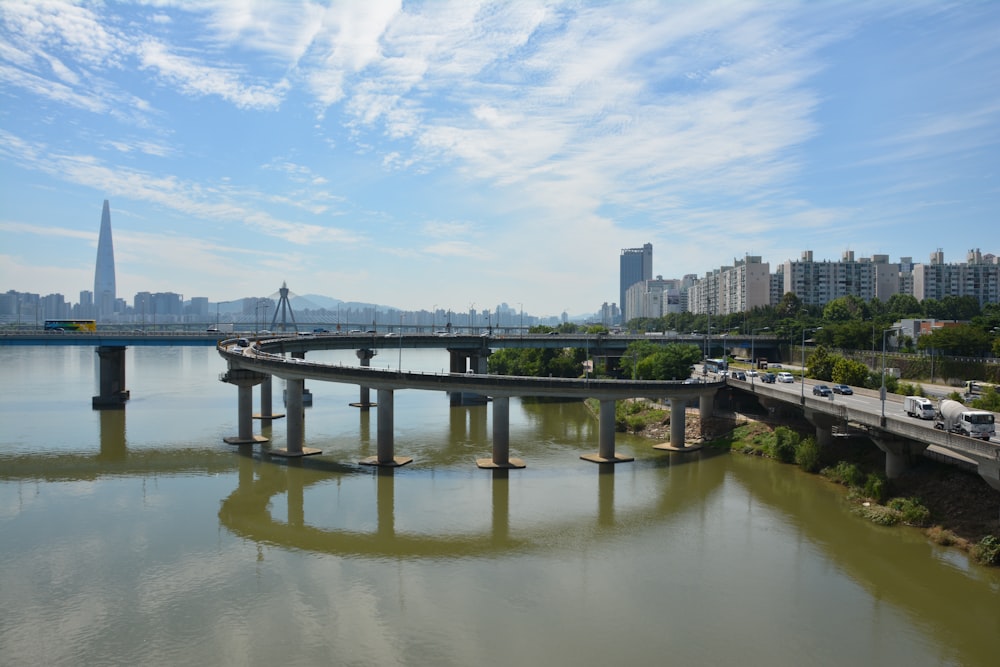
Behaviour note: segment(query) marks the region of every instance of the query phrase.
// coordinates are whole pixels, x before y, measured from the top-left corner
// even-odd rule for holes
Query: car
[[[853,390],[850,386],[843,384],[835,384],[832,388],[833,393],[837,394],[848,395],[853,395]]]
[[[788,372],[779,372],[776,377],[777,381],[783,383],[793,383],[795,380],[794,376]]]
[[[759,377],[760,374],[756,370],[752,369],[751,369],[746,372],[747,377]]]
[[[737,380],[746,381],[747,379],[747,374],[743,371],[733,371],[730,376]]]
[[[815,385],[812,390],[813,395],[821,396],[825,397],[829,397],[833,395],[833,393],[829,386],[825,385]]]
[[[774,373],[766,372],[760,375],[761,381],[765,383],[775,383],[776,379],[776,375]]]
[[[779,369],[783,367],[782,364],[778,363],[772,363],[768,366],[771,368],[774,368]]]
[[[313,329],[313,333],[329,333],[329,330],[325,328],[315,328]]]

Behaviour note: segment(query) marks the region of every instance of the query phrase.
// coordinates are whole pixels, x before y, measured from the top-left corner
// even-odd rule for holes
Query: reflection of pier
[[[661,521],[675,513],[699,506],[725,480],[722,467],[696,465],[698,458],[727,453],[704,451],[695,457],[669,455],[653,463],[651,468],[669,467],[671,471],[660,495],[643,499],[642,505],[616,509],[614,466],[602,466],[594,481],[597,513],[586,510],[574,518],[555,513],[553,520],[520,529],[512,520],[509,469],[499,469],[492,471],[489,525],[445,534],[399,530],[398,525],[414,525],[410,512],[426,515],[426,508],[416,509],[409,503],[397,504],[397,472],[392,468],[374,468],[371,475],[359,475],[356,468],[313,459],[288,459],[285,465],[277,465],[254,453],[251,446],[242,446],[237,450],[238,487],[221,503],[219,522],[233,533],[259,543],[323,553],[381,557],[433,558],[484,555],[529,548],[534,544],[549,544],[554,534],[572,534],[574,539],[611,538],[621,530],[632,531],[636,523]],[[347,493],[343,485],[373,478],[376,484],[373,496],[375,524],[366,530],[353,527],[321,527],[310,521],[306,501],[307,491],[335,487],[337,496],[356,501],[365,494]],[[446,500],[440,494],[420,495],[444,506]],[[284,516],[273,516],[273,507],[284,507]],[[354,524],[369,525],[364,519],[352,514]]]

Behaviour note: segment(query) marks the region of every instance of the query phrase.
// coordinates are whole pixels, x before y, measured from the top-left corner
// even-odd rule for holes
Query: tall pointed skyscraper
[[[104,200],[97,252],[94,286],[94,302],[98,321],[106,321],[113,319],[116,299],[116,288],[114,255],[111,228],[109,200]]]

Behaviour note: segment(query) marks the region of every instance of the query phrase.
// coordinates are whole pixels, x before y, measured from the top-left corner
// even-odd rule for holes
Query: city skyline
[[[586,314],[619,298],[618,250],[650,243],[658,250],[653,275],[701,275],[751,253],[776,266],[808,249],[834,261],[844,251],[924,262],[941,247],[947,262],[961,262],[972,247],[996,253],[998,93],[1000,7],[986,4],[856,3],[517,3],[493,6],[464,3],[298,3],[280,12],[219,2],[186,7],[124,2],[112,6],[0,2],[0,68],[5,114],[0,121],[0,171],[6,199],[0,215],[0,287],[74,296],[91,285],[99,235],[95,209],[107,198],[114,209],[117,294],[171,291],[222,302],[268,292],[285,281],[297,291],[402,308],[481,309],[507,301],[536,314]]]

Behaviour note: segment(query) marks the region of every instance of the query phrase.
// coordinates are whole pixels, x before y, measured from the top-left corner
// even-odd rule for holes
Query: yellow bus
[[[46,320],[44,324],[44,330],[51,332],[61,331],[64,332],[96,332],[96,320],[68,319],[66,320]]]

